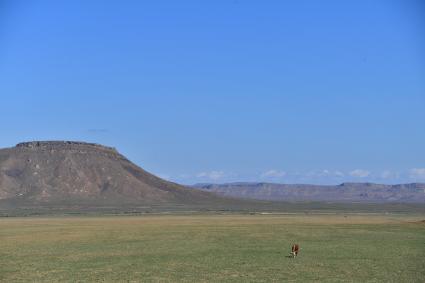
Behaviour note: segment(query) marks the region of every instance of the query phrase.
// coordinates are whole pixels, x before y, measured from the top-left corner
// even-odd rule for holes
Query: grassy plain
[[[112,217],[86,217],[0,218],[0,282],[307,282],[311,281],[328,282],[425,282],[425,224],[419,220],[425,219],[424,215],[409,216],[392,214],[386,215],[311,215],[296,214],[292,215],[171,215]],[[299,243],[302,249],[298,259],[288,258],[290,246],[295,242]]]

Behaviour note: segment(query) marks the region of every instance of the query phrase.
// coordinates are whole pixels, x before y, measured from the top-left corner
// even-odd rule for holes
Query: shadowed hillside
[[[47,141],[43,142],[30,142],[18,144],[15,148],[0,149],[0,201],[4,204],[26,204],[37,205],[62,204],[77,205],[82,204],[95,206],[100,205],[113,205],[118,206],[122,204],[155,205],[166,204],[194,204],[219,203],[225,199],[207,192],[197,191],[189,189],[177,184],[163,180],[145,171],[131,162],[113,148],[88,143],[61,141]]]

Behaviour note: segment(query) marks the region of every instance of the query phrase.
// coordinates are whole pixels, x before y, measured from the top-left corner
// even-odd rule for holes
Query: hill
[[[297,184],[254,183],[230,183],[226,184],[198,184],[193,186],[206,192],[213,192],[223,196],[227,196],[250,199],[281,201],[301,201],[338,202],[383,203],[397,202],[400,203],[425,203],[425,184],[421,183],[390,185],[367,183],[345,183],[338,185],[332,186]]]
[[[226,203],[227,199],[220,197],[208,192],[193,190],[177,184],[163,180],[145,171],[130,161],[113,148],[91,143],[64,141],[38,141],[21,143],[12,148],[0,149],[0,207],[32,207],[36,206],[49,207],[93,207],[108,206],[121,207],[127,205],[147,206],[176,205],[203,205]]]
[[[236,186],[242,189],[243,185],[209,185],[201,186],[201,190],[184,186],[158,178],[133,163],[113,148],[91,143],[67,141],[36,141],[22,143],[10,148],[0,149],[0,216],[34,215],[43,214],[81,214],[94,213],[133,214],[157,212],[198,212],[202,211],[249,212],[259,211],[278,212],[351,211],[384,212],[388,211],[401,212],[424,212],[423,205],[400,203],[393,203],[378,205],[366,204],[344,203],[306,202],[290,202],[281,200],[294,200],[273,197],[255,197],[261,200],[245,199],[255,196],[251,193],[237,193],[237,190],[227,190]],[[256,188],[245,188],[246,191],[254,192]],[[221,192],[219,187],[226,188]]]

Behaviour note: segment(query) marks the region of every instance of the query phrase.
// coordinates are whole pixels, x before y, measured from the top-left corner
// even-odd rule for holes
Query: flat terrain
[[[371,214],[323,215],[218,215],[95,217],[0,218],[0,282],[7,282],[193,282],[306,282],[310,281],[333,282],[425,282],[425,230],[424,215]],[[298,259],[288,258],[290,246],[295,242],[299,243],[302,249]]]

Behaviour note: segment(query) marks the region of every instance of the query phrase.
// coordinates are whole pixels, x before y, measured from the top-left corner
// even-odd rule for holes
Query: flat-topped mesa
[[[162,179],[144,170],[126,158],[113,148],[103,146],[99,144],[76,141],[28,141],[20,143],[13,147],[4,148],[0,149],[0,214],[9,209],[35,207],[48,211],[52,208],[60,211],[64,208],[75,209],[79,211],[102,211],[106,208],[112,211],[119,208],[126,212],[131,206],[138,209],[153,208],[169,204],[184,207],[188,205],[200,205],[211,202],[221,205],[221,198],[209,193],[194,190]]]
[[[89,149],[93,149],[97,150],[106,151],[110,153],[118,154],[117,150],[113,147],[109,147],[94,143],[90,143],[74,141],[31,141],[29,142],[23,142],[16,145],[17,148],[40,149],[53,150],[62,150],[83,149],[81,148]]]

